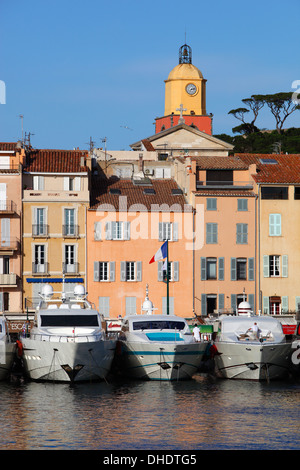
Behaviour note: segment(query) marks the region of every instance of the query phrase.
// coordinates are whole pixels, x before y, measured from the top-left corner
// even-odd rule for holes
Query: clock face
[[[188,94],[193,95],[197,92],[197,88],[195,84],[191,83],[186,86],[186,90]]]

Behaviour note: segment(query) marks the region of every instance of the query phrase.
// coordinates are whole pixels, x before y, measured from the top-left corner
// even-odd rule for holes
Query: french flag
[[[165,241],[163,244],[156,253],[151,259],[149,262],[149,264],[153,263],[153,262],[165,259],[167,257],[168,245],[168,241]]]

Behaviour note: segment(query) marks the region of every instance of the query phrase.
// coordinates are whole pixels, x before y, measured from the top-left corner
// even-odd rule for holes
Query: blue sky
[[[0,78],[6,85],[6,104],[0,104],[0,141],[15,141],[21,138],[21,123],[20,114],[24,115],[24,132],[34,134],[30,140],[35,148],[87,148],[91,136],[97,147],[103,146],[102,138],[107,137],[107,148],[111,150],[130,149],[130,144],[154,134],[154,119],[164,115],[164,83],[170,72],[178,63],[178,49],[186,41],[191,46],[193,62],[202,72],[207,81],[207,112],[214,115],[213,134],[232,133],[230,129],[240,123],[228,114],[229,110],[242,106],[241,100],[257,93],[273,93],[292,90],[292,83],[300,78],[299,41],[300,0],[254,0],[250,2],[217,0],[210,2],[201,0],[190,2],[175,0],[170,1],[102,0],[0,0]],[[257,122],[258,127],[272,129],[275,125],[274,118],[266,108]],[[300,127],[300,111],[286,121],[286,127]]]

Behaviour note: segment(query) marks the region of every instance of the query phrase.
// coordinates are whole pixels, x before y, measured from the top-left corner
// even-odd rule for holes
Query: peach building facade
[[[91,207],[88,211],[87,224],[88,264],[88,297],[108,319],[132,313],[140,313],[148,284],[151,300],[158,313],[167,313],[167,286],[164,280],[163,261],[148,263],[167,238],[169,249],[169,313],[189,318],[194,317],[193,308],[193,256],[191,234],[193,223],[193,211],[186,203],[185,198],[174,180],[147,180],[145,185],[143,181],[127,180],[111,179],[94,181],[91,199]]]
[[[22,165],[25,154],[24,150],[19,143],[0,143],[0,220],[1,228],[0,251],[0,311],[5,312],[18,313],[22,311],[22,253],[21,249],[22,227],[21,223],[22,219],[22,200],[21,196],[22,174]]]
[[[245,297],[249,302],[253,310],[257,310],[258,295],[257,290],[257,247],[256,232],[257,200],[254,190],[254,183],[251,176],[252,167],[235,157],[194,157],[190,158],[189,187],[189,201],[195,209],[197,225],[202,231],[202,244],[197,246],[194,253],[195,287],[195,314],[205,316],[217,312],[235,312],[238,305]]]
[[[65,279],[64,291],[72,293],[76,284],[81,283],[86,286],[86,216],[89,203],[89,159],[87,153],[83,151],[51,150],[33,150],[27,154],[27,160],[23,172],[23,275],[24,309],[34,310],[39,300],[39,295],[44,283],[50,283],[56,292],[62,291],[62,280]]]

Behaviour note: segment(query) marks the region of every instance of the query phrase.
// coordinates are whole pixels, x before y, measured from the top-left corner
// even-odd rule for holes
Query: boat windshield
[[[97,315],[41,315],[41,326],[44,327],[99,327],[98,317]]]
[[[179,321],[172,321],[164,320],[160,321],[156,320],[149,321],[151,320],[147,321],[137,321],[133,322],[133,330],[145,330],[143,329],[151,330],[155,330],[159,329],[160,330],[164,329],[173,330],[183,330],[186,326],[185,322]]]

